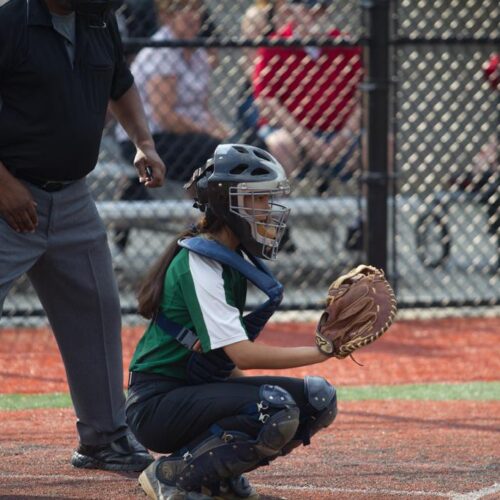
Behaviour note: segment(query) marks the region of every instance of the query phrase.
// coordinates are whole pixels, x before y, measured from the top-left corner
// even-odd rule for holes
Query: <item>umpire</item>
[[[15,280],[26,272],[47,314],[63,358],[77,421],[80,444],[70,461],[76,467],[137,471],[144,469],[153,459],[130,435],[125,422],[122,361],[120,305],[105,229],[86,185],[85,177],[95,167],[108,104],[136,146],[135,164],[141,181],[149,188],[163,184],[165,167],[156,152],[132,76],[125,63],[115,17],[106,0],[8,0],[0,10],[0,315],[6,295]],[[152,175],[147,175],[146,166],[151,168]]]

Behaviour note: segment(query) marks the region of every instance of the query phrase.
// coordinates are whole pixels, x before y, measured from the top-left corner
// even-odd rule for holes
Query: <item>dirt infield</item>
[[[447,498],[463,500],[500,498],[500,395],[496,401],[339,401],[339,414],[333,426],[317,436],[312,445],[249,474],[265,500],[288,499],[292,500],[420,498],[424,499]],[[334,360],[308,369],[282,370],[284,374],[298,376],[313,373],[326,376],[338,387],[374,384],[486,381],[498,380],[500,372],[500,318],[478,319],[399,322],[378,342],[360,352],[356,359],[365,365],[361,368],[349,360]],[[0,411],[0,498],[33,498],[138,499],[145,498],[136,484],[137,475],[75,470],[68,464],[69,456],[76,442],[73,411],[69,409],[41,409],[25,411]],[[0,393],[31,393],[67,391],[64,373],[55,343],[48,332],[25,332],[0,330]],[[313,325],[273,324],[263,334],[262,341],[271,344],[301,345],[310,343]],[[136,329],[124,331],[124,357],[126,364],[141,332]]]
[[[469,493],[490,490],[493,498],[500,498],[500,469],[499,458],[500,430],[500,404],[496,402],[447,402],[386,401],[382,402],[340,402],[339,415],[334,425],[316,438],[309,447],[301,448],[291,455],[248,475],[265,499],[334,499],[441,498],[470,499],[479,497]],[[72,468],[68,462],[70,450],[74,443],[73,415],[71,410],[12,411],[10,415],[0,414],[0,498],[35,498],[136,499],[145,498],[136,484],[136,474],[121,474],[98,471],[83,471]]]
[[[478,381],[498,380],[500,372],[500,349],[499,344],[500,318],[452,318],[430,321],[399,321],[377,342],[359,351],[355,358],[365,366],[360,367],[348,359],[340,361],[336,360],[307,368],[278,371],[274,373],[298,376],[314,373],[328,378],[337,385],[403,384],[408,383]],[[0,393],[40,393],[67,392],[68,389],[61,360],[53,335],[47,330],[0,330]],[[311,345],[315,324],[287,323],[273,323],[267,327],[258,340],[273,345]],[[142,328],[131,328],[123,331],[124,368],[125,372],[135,346],[143,332]]]

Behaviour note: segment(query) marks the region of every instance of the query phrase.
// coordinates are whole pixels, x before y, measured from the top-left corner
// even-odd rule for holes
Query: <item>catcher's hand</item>
[[[371,266],[360,265],[337,279],[329,287],[326,307],[317,325],[316,338],[316,343],[321,352],[329,356],[344,358],[350,355],[359,348],[371,343],[381,336],[393,322],[397,310],[395,297],[392,289],[385,277],[383,271]]]

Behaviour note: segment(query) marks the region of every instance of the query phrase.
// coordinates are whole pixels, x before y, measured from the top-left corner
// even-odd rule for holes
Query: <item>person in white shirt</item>
[[[131,66],[132,72],[143,103],[148,122],[158,153],[168,168],[167,178],[171,181],[170,188],[179,185],[171,195],[182,197],[182,184],[188,180],[193,170],[203,164],[213,153],[216,147],[229,136],[229,131],[214,115],[209,108],[209,89],[212,71],[211,56],[205,48],[180,47],[176,48],[166,47],[162,48],[146,47],[137,54]],[[202,20],[205,7],[202,0],[155,0],[160,28],[153,36],[152,40],[190,40],[198,37],[202,28]],[[127,162],[131,163],[135,149],[122,128],[118,125],[116,129],[116,137],[120,145],[122,155]],[[138,182],[132,179],[122,196],[123,200],[150,199],[149,195]],[[128,231],[119,231],[115,237],[115,243],[120,250],[125,250],[128,238]]]

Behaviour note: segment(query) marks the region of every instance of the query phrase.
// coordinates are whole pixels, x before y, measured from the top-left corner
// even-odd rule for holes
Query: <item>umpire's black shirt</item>
[[[117,99],[129,89],[133,82],[133,78],[124,61],[120,39],[114,15],[109,14],[105,28],[91,28],[83,17],[76,15],[76,46],[74,66],[72,66],[64,44],[64,37],[53,29],[51,16],[43,0],[10,0],[0,8],[0,96],[3,102],[0,112],[0,159],[10,171],[23,170],[23,174],[47,180],[72,180],[82,178],[92,170],[96,164],[107,106],[109,98]]]

